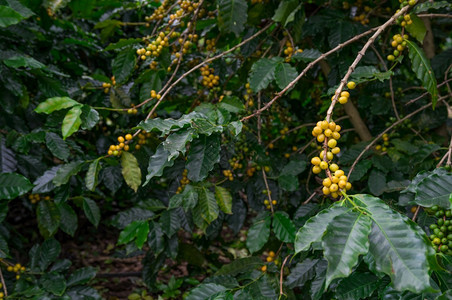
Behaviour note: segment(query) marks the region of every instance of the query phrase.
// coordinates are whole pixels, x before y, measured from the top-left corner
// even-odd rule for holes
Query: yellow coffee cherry
[[[347,87],[350,89],[354,89],[356,87],[356,83],[352,81],[351,81],[347,83]]]
[[[322,183],[324,185],[322,186],[329,187],[330,187],[332,183],[330,179],[330,177],[329,179],[328,177],[324,179]]]
[[[344,92],[341,92],[340,96],[342,97],[346,97],[349,98],[350,94],[350,93],[346,91],[342,91]]]
[[[325,139],[325,135],[323,134],[321,134],[316,137],[316,138],[319,143],[322,143]]]
[[[119,143],[123,143],[125,141],[124,137],[120,136],[117,138],[117,139]]]
[[[324,161],[322,161],[319,165],[320,168],[324,170],[328,168],[328,163]]]
[[[320,164],[321,163],[321,159],[318,157],[314,157],[311,159],[311,163],[316,166]]]
[[[338,165],[333,163],[334,164],[331,164],[329,168],[330,170],[330,171],[334,172],[338,170],[339,168],[339,166]]]
[[[339,170],[335,171],[335,176],[340,178],[340,177],[344,175],[344,171],[342,170]]]
[[[312,168],[312,172],[315,174],[319,174],[321,172],[321,168],[319,166],[315,166]]]
[[[329,127],[329,123],[325,120],[323,121],[321,121],[321,123],[320,127],[324,130],[328,128]]]
[[[334,147],[331,151],[332,153],[336,155],[337,154],[340,152],[340,148],[338,147]]]
[[[348,102],[348,98],[346,97],[340,97],[339,100],[338,100],[340,104],[346,104]]]
[[[338,185],[334,183],[329,187],[330,192],[336,192],[338,189]]]
[[[322,191],[324,195],[329,195],[330,193],[330,189],[328,187],[324,187],[323,186]]]
[[[334,139],[329,139],[328,142],[328,146],[329,148],[333,148],[336,147],[337,143],[338,142]]]

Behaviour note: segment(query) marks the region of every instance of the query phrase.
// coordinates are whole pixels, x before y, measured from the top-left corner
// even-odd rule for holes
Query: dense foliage
[[[1,299],[102,299],[96,275],[109,273],[95,264],[75,263],[63,248],[101,238],[106,231],[114,236],[111,257],[135,257],[143,279],[128,291],[129,299],[303,299],[450,299],[452,295],[452,142],[451,138],[452,6],[446,1],[393,1],[202,0],[127,1],[108,0],[0,0],[0,222]],[[177,264],[184,264],[185,274],[173,272]]]

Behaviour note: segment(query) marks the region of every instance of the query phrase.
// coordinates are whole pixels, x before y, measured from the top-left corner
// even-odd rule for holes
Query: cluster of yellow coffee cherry
[[[50,196],[46,196],[42,198],[41,198],[39,194],[30,194],[28,197],[28,198],[32,204],[35,204],[41,200],[49,200],[51,199]]]
[[[154,98],[158,100],[161,98],[161,95],[156,92],[155,90],[151,90],[150,95],[151,98]]]
[[[187,179],[188,170],[186,169],[185,168],[182,174],[182,179],[180,181],[180,185],[177,190],[176,192],[177,194],[181,193],[186,185],[190,182],[188,178]]]
[[[165,17],[166,13],[166,9],[168,5],[169,0],[164,0],[159,7],[155,10],[151,16],[147,16],[145,17],[145,21],[148,22],[155,20],[161,20]]]
[[[267,199],[264,200],[264,204],[266,207],[266,209],[271,210],[272,205],[273,206],[276,206],[277,204],[277,200],[272,200],[270,205],[270,201]]]
[[[136,146],[135,144],[135,149],[138,150],[142,147],[140,146],[146,144],[146,139],[151,137],[151,133],[147,132],[144,130],[138,134],[138,140]],[[127,138],[127,135],[126,136]]]
[[[382,145],[378,145],[374,148],[379,151],[380,151],[380,150],[384,152],[387,151],[387,146],[389,146],[389,138],[388,134],[384,133],[382,137],[383,141],[383,147]]]
[[[0,292],[0,300],[3,300],[5,295],[4,292]],[[0,289],[3,289],[3,285],[4,284],[0,283]]]
[[[207,39],[205,43],[206,45],[206,51],[208,51],[215,52],[216,50],[216,40],[214,39]]]
[[[404,7],[407,4],[411,6],[414,6],[417,2],[417,0],[409,0],[407,3],[406,0],[399,0],[399,4],[400,2]],[[397,11],[398,13],[398,10]]]
[[[146,60],[146,58],[151,56],[156,57],[158,57],[163,50],[164,48],[169,46],[169,39],[165,34],[164,32],[160,32],[155,40],[152,41],[144,48],[137,49],[136,53],[138,54],[141,60]]]
[[[112,76],[111,79],[111,83],[105,83],[107,82],[102,83],[102,88],[104,88],[104,93],[108,94],[110,90],[111,87],[116,85],[115,76]]]
[[[127,113],[133,115],[138,113],[138,111],[134,106],[134,104],[132,104],[132,107],[127,110]]]
[[[252,90],[249,83],[246,83],[245,88],[246,86],[246,95],[245,93],[244,98],[247,102],[247,106],[250,107],[254,106],[254,102],[252,96],[253,91]]]
[[[273,251],[269,251],[268,254],[267,258],[266,256],[266,261],[269,263],[274,261],[275,259],[276,253]],[[262,272],[266,272],[267,270],[267,265],[264,265],[260,268]]]
[[[387,56],[387,59],[390,61],[394,61],[396,57],[397,57],[403,52],[406,47],[406,40],[408,40],[409,36],[406,34],[402,36],[401,34],[395,34],[392,39],[391,45],[394,49],[393,52],[393,54]]]
[[[18,263],[13,266],[9,266],[7,267],[7,271],[11,272],[15,272],[16,274],[16,280],[19,280],[20,278],[20,274],[24,272],[25,272],[26,268],[19,263]]]
[[[203,77],[202,78],[202,83],[205,87],[212,88],[217,85],[219,84],[219,76],[213,74],[214,70],[213,68],[209,68],[209,66],[205,66],[201,67],[201,73]]]
[[[243,164],[241,163],[240,162],[238,158],[234,157],[230,159],[229,162],[232,168],[232,170],[234,170],[238,169],[243,168]]]
[[[127,151],[129,150],[129,146],[128,144],[133,138],[134,137],[130,134],[126,134],[125,137],[121,136],[120,135],[117,139],[118,143],[117,145],[110,145],[108,152],[107,151],[108,155],[119,156],[122,152],[122,150]]]
[[[310,160],[313,165],[312,172],[315,174],[319,174],[322,170],[326,171],[327,176],[323,181],[323,187],[322,192],[326,195],[330,195],[334,198],[339,197],[339,190],[347,190],[351,189],[351,185],[348,181],[348,179],[345,175],[343,170],[340,170],[338,165],[333,162],[334,155],[340,154],[340,149],[337,145],[337,140],[341,137],[340,133],[341,127],[334,122],[329,122],[325,120],[317,123],[312,132],[312,135],[316,137],[317,141],[321,143],[325,142],[327,146],[327,152],[324,150],[321,151],[319,156],[314,157]]]
[[[158,66],[158,62],[156,61],[152,61],[149,66],[151,70],[157,70]]]
[[[256,171],[258,169],[254,166],[251,166],[247,168],[246,173],[248,177],[252,177]]]
[[[223,174],[225,177],[229,179],[229,181],[233,181],[234,177],[233,179],[233,174],[231,170],[223,170]]]

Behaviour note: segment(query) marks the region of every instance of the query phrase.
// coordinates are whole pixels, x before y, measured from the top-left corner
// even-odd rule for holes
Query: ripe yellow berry
[[[338,154],[340,152],[340,148],[339,147],[335,147],[330,151],[334,154]]]
[[[340,97],[339,100],[338,100],[340,104],[346,104],[348,102],[348,98],[346,97]]]
[[[342,97],[346,97],[349,98],[350,94],[348,91],[345,91],[341,92],[340,96]]]
[[[128,141],[132,140],[133,136],[130,134],[126,134],[125,137],[126,140]]]
[[[330,130],[329,128],[325,130],[324,134],[326,137],[330,137],[333,133],[331,129]]]
[[[331,164],[329,168],[332,172],[334,172],[338,170],[339,168],[340,167],[336,164]]]
[[[330,193],[330,189],[328,187],[324,187],[323,186],[322,191],[324,195],[329,195]]]
[[[324,161],[322,161],[319,165],[320,168],[324,170],[328,168],[328,163]]]
[[[349,182],[347,182],[346,185],[346,190],[350,190],[352,187],[351,183]]]
[[[321,143],[325,140],[325,135],[323,134],[321,134],[316,137],[318,142]]]
[[[269,256],[274,257],[275,257],[275,252],[273,251],[269,251]]]
[[[272,200],[272,205],[277,205],[277,201],[276,200]]]
[[[123,143],[125,141],[124,137],[120,136],[117,138],[117,139],[119,143]]]
[[[315,174],[319,174],[321,172],[321,168],[319,166],[315,166],[312,168],[312,172]]]
[[[265,265],[261,267],[261,271],[264,272],[268,271],[267,270],[267,266]]]
[[[273,257],[269,256],[266,258],[267,263],[268,262],[272,262],[273,261]]]
[[[314,126],[313,133],[317,134],[316,135],[316,136],[322,133],[322,131],[323,131],[321,127],[317,126],[315,128]]]
[[[351,81],[347,83],[347,87],[350,89],[354,89],[356,87],[356,83],[352,81]]]
[[[321,159],[318,157],[314,157],[311,159],[311,163],[316,166],[320,164],[321,163]]]
[[[332,135],[333,139],[337,140],[341,137],[340,133],[336,132],[333,132]]]
[[[320,127],[324,130],[328,128],[329,127],[329,123],[325,120],[323,122],[322,120]]]
[[[337,143],[338,142],[334,139],[329,139],[328,142],[328,147],[332,148],[336,147]]]
[[[328,177],[324,179],[322,183],[324,185],[322,186],[329,187],[330,187],[332,183],[330,179],[330,177],[329,179]]]
[[[344,175],[344,171],[342,170],[339,170],[335,171],[335,176],[340,178],[340,177]]]
[[[338,185],[334,183],[329,187],[330,192],[336,192],[338,189]]]

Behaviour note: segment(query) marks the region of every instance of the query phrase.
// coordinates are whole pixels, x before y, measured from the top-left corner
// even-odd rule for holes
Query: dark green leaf
[[[56,166],[44,172],[44,174],[36,179],[33,183],[34,187],[32,191],[32,192],[36,194],[41,193],[45,193],[51,191],[55,188],[53,181],[56,175],[58,170],[61,166],[60,164],[60,166]]]
[[[219,208],[214,195],[207,186],[196,187],[198,195],[198,202],[195,208],[197,208],[193,211],[194,221],[197,222],[197,219],[201,221],[203,220],[209,224],[217,218],[219,212]]]
[[[265,244],[267,242],[270,235],[271,216],[267,214],[264,218],[261,218],[252,224],[248,232],[246,241],[246,245],[250,252],[251,253],[259,251]]]
[[[78,130],[81,124],[81,120],[80,116],[82,112],[82,106],[77,105],[77,106],[72,107],[67,113],[62,123],[62,131],[63,139],[65,139],[71,135]]]
[[[53,97],[55,98],[50,98],[43,102],[39,104],[35,110],[35,112],[40,113],[44,113],[49,114],[53,112],[54,111],[74,107],[72,106],[81,105],[78,102],[68,97]]]
[[[202,284],[192,290],[189,295],[184,299],[187,300],[202,300],[211,299],[210,297],[218,293],[226,290],[226,287],[216,284],[212,283],[208,283],[206,284]]]
[[[89,166],[88,171],[85,178],[85,184],[87,188],[91,191],[94,191],[98,183],[98,174],[101,169],[100,160],[102,158],[98,158],[91,162]]]
[[[282,64],[278,64],[275,70],[275,76],[276,82],[279,88],[283,89],[298,76],[298,73],[296,69],[290,65],[286,63],[280,63]]]
[[[84,162],[79,161],[75,161],[70,163],[63,165],[56,171],[56,175],[53,180],[53,184],[56,186],[60,186],[67,183],[73,175],[77,174],[81,169],[84,163]]]
[[[360,204],[364,205],[370,216],[374,222],[372,228],[369,238],[370,245],[369,252],[374,256],[377,270],[390,276],[395,289],[399,291],[408,290],[417,293],[432,290],[429,281],[429,264],[427,258],[427,248],[431,246],[414,230],[407,224],[399,213],[394,211],[378,198],[367,195],[356,195],[352,197]]]
[[[452,205],[451,199],[452,189],[452,174],[450,173],[437,174],[433,173],[427,177],[423,178],[417,185],[415,189],[416,196],[414,202],[419,205],[426,207],[430,207],[436,205],[445,208],[450,208]]]
[[[217,134],[209,136],[202,135],[191,144],[190,152],[188,154],[186,167],[188,171],[188,179],[196,182],[204,180],[208,175],[208,174],[213,168],[215,164],[219,162],[220,158],[220,143],[221,137]]]
[[[43,242],[43,244],[39,247],[39,251],[37,253],[37,258],[40,271],[41,270],[46,270],[49,265],[57,259],[60,254],[61,250],[61,247],[59,243],[55,239],[51,238]]]
[[[284,0],[279,2],[279,5],[273,17],[272,18],[274,21],[282,23],[285,27],[288,23],[294,21],[295,14],[301,7],[299,1],[293,0]]]
[[[124,83],[130,76],[134,70],[136,63],[137,58],[135,52],[134,48],[129,48],[120,52],[112,62],[112,71],[116,81],[119,83]]]
[[[322,53],[316,49],[305,49],[302,53],[298,52],[292,56],[295,59],[299,61],[308,62],[314,61],[315,60],[322,55]]]
[[[17,161],[14,152],[6,146],[4,139],[0,140],[0,173],[11,173],[16,171],[17,169]]]
[[[221,31],[227,33],[234,33],[237,37],[241,34],[244,29],[244,25],[247,20],[247,2],[244,0],[217,0],[218,10],[218,25]]]
[[[368,186],[371,193],[377,196],[381,195],[384,191],[386,186],[386,179],[385,174],[375,169],[371,171],[369,175]]]
[[[47,200],[39,201],[36,210],[38,225],[42,235],[46,238],[53,236],[56,232],[60,224],[60,218],[61,220],[60,212],[58,208],[54,202]]]
[[[218,106],[232,113],[238,113],[244,111],[245,107],[238,97],[234,96],[225,96],[222,101],[218,104]]]
[[[434,110],[438,97],[437,82],[429,61],[422,50],[413,42],[406,40],[409,49],[409,53],[408,55],[411,61],[411,67],[417,78],[421,80],[422,84],[427,90],[430,94],[432,98],[432,106]]]
[[[317,259],[312,259],[308,258],[299,263],[293,268],[285,281],[285,283],[289,288],[293,288],[297,287],[301,288],[307,281],[312,279],[315,275],[315,267],[319,260]]]
[[[376,289],[379,285],[379,278],[373,274],[367,273],[360,273],[356,272],[351,275],[345,279],[341,280],[336,289],[335,296],[340,300],[347,300],[366,299],[371,296]]]
[[[414,37],[422,44],[427,31],[424,22],[418,17],[414,14],[410,14],[411,22],[412,20],[411,24],[407,24],[405,27],[409,34]]]
[[[283,242],[289,243],[293,243],[295,238],[296,230],[295,226],[294,225],[287,214],[287,213],[279,211],[274,213],[273,218],[273,224],[272,222],[273,231],[278,239]]]
[[[299,182],[297,176],[295,176],[287,174],[281,174],[278,178],[278,182],[280,187],[284,190],[289,191],[294,191],[298,188],[299,184]]]
[[[229,191],[225,188],[216,185],[215,188],[215,197],[220,208],[224,213],[228,214],[232,214],[232,197]]]
[[[413,11],[415,13],[425,12],[429,10],[430,9],[440,9],[446,7],[450,7],[452,6],[449,1],[437,1],[433,2],[427,1],[429,2],[425,2],[417,4],[414,8]]]
[[[66,282],[64,276],[60,274],[51,273],[47,273],[42,276],[40,280],[40,283],[44,289],[45,290],[57,296],[62,296],[66,289]]]
[[[76,270],[72,273],[70,275],[67,282],[67,286],[69,287],[77,285],[83,285],[87,283],[92,279],[94,278],[96,274],[96,270],[92,267],[85,267]]]
[[[161,215],[159,222],[163,231],[168,237],[172,237],[180,228],[180,222],[179,217],[176,211],[174,210],[165,210]]]
[[[329,223],[337,216],[346,212],[347,210],[346,208],[335,204],[330,207],[321,211],[316,215],[308,220],[303,227],[300,228],[296,235],[295,242],[295,251],[296,253],[309,250],[310,247],[313,242],[319,242],[321,239]]]
[[[62,203],[58,205],[59,213],[61,217],[61,218],[59,226],[61,230],[68,234],[72,236],[74,236],[76,230],[78,226],[78,220],[77,215],[74,211],[71,206],[66,203]]]
[[[164,148],[163,145],[159,145],[159,146],[153,156],[152,155],[149,161],[148,170],[148,172],[144,185],[148,184],[148,183],[153,177],[157,176],[161,176],[163,173],[164,168],[171,166],[174,164],[174,160],[170,160],[169,158],[170,152]]]
[[[358,263],[358,256],[366,254],[369,250],[369,243],[368,238],[371,228],[372,221],[369,217],[361,213],[348,211],[335,217],[328,225],[322,244],[325,257],[328,262],[328,266],[325,285],[328,287],[332,280],[338,278],[346,277],[350,275],[354,266]]]
[[[68,158],[70,154],[70,152],[69,148],[64,140],[60,138],[60,136],[52,132],[46,132],[46,145],[47,147],[54,156],[62,160],[67,161]]]
[[[186,145],[187,143],[192,141],[194,137],[194,130],[192,129],[188,129],[186,130],[182,130],[171,134],[162,144],[164,148],[168,151],[169,151],[169,155],[168,160],[174,159],[178,157],[180,153],[185,154],[186,150]]]
[[[254,63],[251,69],[249,79],[250,87],[254,92],[258,92],[266,88],[271,81],[275,78],[275,72],[277,65],[282,62],[282,58],[278,57],[271,58],[273,59],[263,58],[259,59],[258,61]]]
[[[115,50],[128,46],[136,44],[139,44],[143,40],[139,38],[130,38],[128,39],[120,39],[118,42],[114,43],[110,43],[104,50],[106,51]]]
[[[30,190],[33,186],[27,178],[23,176],[16,173],[0,173],[0,199],[13,199],[26,193]]]
[[[96,227],[98,226],[100,219],[100,212],[99,208],[95,202],[91,199],[84,197],[83,200],[83,209],[86,216],[89,221]]]
[[[82,129],[88,130],[93,128],[96,125],[100,118],[99,117],[99,113],[94,109],[87,105],[82,106],[82,116],[81,114],[82,123],[81,125]]]
[[[141,170],[138,164],[138,162],[134,155],[128,152],[124,151],[123,150],[121,157],[122,174],[127,184],[136,192],[141,184]]]
[[[12,8],[22,16],[25,18],[35,15],[30,9],[17,0],[6,0],[10,7]]]
[[[241,258],[235,260],[229,264],[223,265],[221,269],[216,272],[216,275],[233,275],[233,276],[241,273],[248,272],[253,269],[262,266],[262,260],[258,257],[244,257],[246,258]]]
[[[43,64],[31,57],[23,56],[19,55],[15,55],[3,60],[3,63],[9,67],[16,68],[20,68],[22,67],[34,69],[40,69],[45,67],[45,65]]]
[[[24,19],[24,17],[19,13],[10,7],[0,5],[0,27],[7,27],[9,26],[17,23]]]

